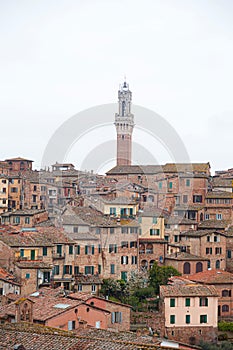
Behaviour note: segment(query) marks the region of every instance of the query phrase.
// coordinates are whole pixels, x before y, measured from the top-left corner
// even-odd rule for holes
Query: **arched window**
[[[183,274],[190,274],[190,263],[189,262],[185,262],[183,266]]]
[[[149,254],[153,254],[153,245],[151,244],[147,244],[146,249],[146,253]]]
[[[216,269],[219,269],[220,267],[220,260],[216,260]]]
[[[229,291],[227,290],[223,290],[222,293],[222,297],[228,297],[229,295]]]
[[[141,263],[141,269],[143,270],[147,270],[148,268],[148,261],[146,260],[142,260]]]
[[[196,265],[196,270],[197,274],[198,272],[202,272],[203,270],[203,264],[200,262],[199,261]]]
[[[145,246],[142,242],[139,246],[139,254],[145,254]]]
[[[155,263],[155,260],[150,260],[149,265],[149,269],[151,269],[152,268],[154,263]]]
[[[229,312],[229,306],[227,305],[222,305],[222,312]]]

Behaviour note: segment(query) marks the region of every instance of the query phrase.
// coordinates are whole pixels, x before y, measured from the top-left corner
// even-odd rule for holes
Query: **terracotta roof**
[[[21,247],[52,246],[55,244],[62,244],[75,243],[66,236],[63,230],[53,227],[37,227],[35,231],[20,232],[16,230],[11,226],[5,226],[1,225],[0,228],[0,240],[11,247]],[[9,230],[4,229],[7,227]]]
[[[221,270],[208,270],[206,271],[201,272],[191,275],[190,274],[187,278],[191,280],[199,283],[214,284],[229,283],[233,284],[233,274],[229,272]]]
[[[212,192],[207,192],[206,197],[207,198],[233,198],[233,193],[225,191],[210,191]]]
[[[217,298],[218,294],[217,291],[214,286],[210,285],[206,286],[206,285],[192,283],[188,284],[180,284],[168,285],[164,286],[164,285],[160,286],[160,295],[163,297],[177,297],[181,296],[184,297],[188,296],[192,297],[198,296],[196,297],[203,296],[216,296]]]
[[[19,215],[26,216],[30,216],[35,215],[37,214],[46,212],[46,210],[44,209],[26,209],[22,210],[18,210],[5,212],[6,213],[1,214],[2,217],[15,216],[21,216]]]
[[[198,228],[203,229],[217,229],[224,229],[232,222],[229,220],[206,220],[204,221],[203,221],[198,224]]]
[[[222,235],[224,235],[224,233],[217,231],[213,229],[212,230],[202,229],[203,230],[199,230],[195,231],[193,230],[182,232],[181,231],[180,236],[195,237],[200,237],[214,233]]]
[[[0,280],[13,284],[17,285],[21,285],[18,283],[17,283],[14,281],[15,279],[14,275],[11,274],[4,269],[0,267]]]
[[[171,173],[178,172],[192,172],[196,173],[197,172],[201,173],[205,173],[210,171],[210,164],[208,163],[168,163],[163,166],[164,173],[165,172],[173,172]]]
[[[103,282],[101,278],[98,277],[100,276],[92,275],[87,275],[79,274],[81,275],[76,275],[75,278],[75,284],[81,284],[79,283],[88,285],[91,284],[102,284]],[[75,294],[76,296],[76,293]]]
[[[232,185],[232,179],[217,177],[213,177],[211,183],[213,187],[217,187],[232,188],[233,186],[232,187],[233,183]]]
[[[19,157],[15,157],[17,158],[12,158],[4,160],[8,162],[9,161],[26,161],[33,162],[35,161],[31,160]]]
[[[207,261],[208,259],[203,257],[194,255],[186,252],[176,252],[178,253],[174,253],[167,255],[166,255],[165,259],[172,260],[179,260],[184,261],[182,260],[188,261],[192,260],[197,261]]]
[[[162,166],[158,165],[143,165],[139,166],[137,165],[134,165],[130,166],[117,166],[113,168],[106,173],[108,175],[129,174],[148,174],[163,173],[163,171]]]
[[[173,225],[177,224],[188,225],[193,225],[197,224],[197,221],[193,220],[180,216],[173,216],[171,217],[170,215],[169,219],[165,220],[165,223],[168,224]]]

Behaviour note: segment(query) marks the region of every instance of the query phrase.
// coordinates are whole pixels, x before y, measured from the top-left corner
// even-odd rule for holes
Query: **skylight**
[[[61,303],[59,304],[54,305],[54,308],[63,309],[65,309],[71,306],[68,304],[63,304]]]

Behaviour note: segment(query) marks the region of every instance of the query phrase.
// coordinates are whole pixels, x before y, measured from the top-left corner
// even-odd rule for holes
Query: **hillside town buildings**
[[[148,272],[156,261],[159,266],[171,266],[177,269],[183,277],[171,279],[168,285],[160,287],[159,312],[149,326],[157,330],[160,335],[172,341],[181,341],[187,344],[198,344],[201,339],[213,342],[217,340],[217,321],[233,317],[232,287],[233,273],[233,170],[219,171],[211,175],[211,163],[169,163],[158,165],[132,165],[132,136],[134,125],[134,117],[131,111],[132,93],[125,81],[118,92],[118,111],[114,117],[117,134],[117,164],[104,175],[76,170],[74,164],[57,162],[43,170],[33,170],[33,160],[18,157],[0,161],[0,317],[2,323],[21,322],[39,323],[45,326],[74,331],[87,328],[120,331],[130,330],[130,306],[98,297],[104,279],[128,281],[133,273],[139,271]]]

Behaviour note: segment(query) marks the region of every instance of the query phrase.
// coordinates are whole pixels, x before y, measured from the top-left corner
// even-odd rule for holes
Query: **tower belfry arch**
[[[132,93],[129,89],[129,84],[125,81],[120,87],[118,93],[118,113],[115,114],[115,123],[117,134],[117,165],[121,166],[122,165],[131,165],[132,159],[131,160],[132,154],[132,134],[134,126],[134,116],[131,112]]]

